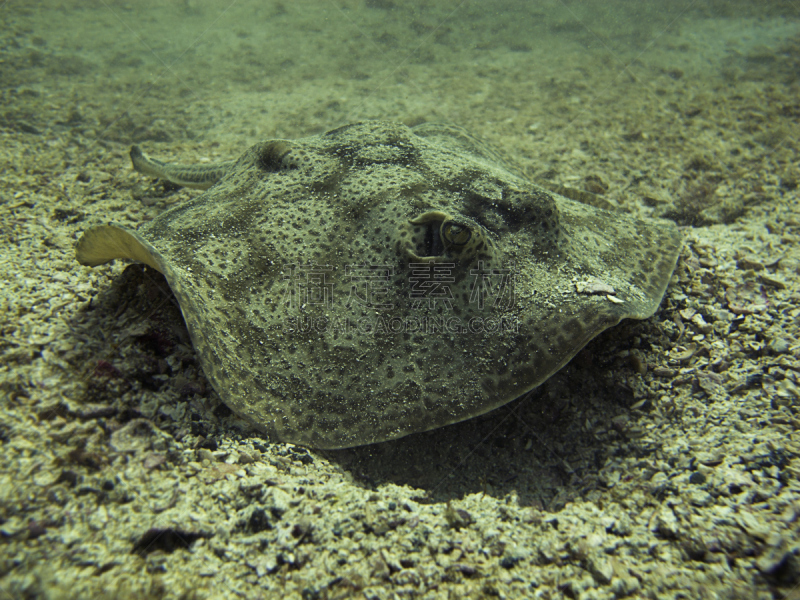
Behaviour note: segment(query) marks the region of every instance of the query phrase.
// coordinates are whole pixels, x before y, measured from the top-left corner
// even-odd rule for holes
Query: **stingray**
[[[523,178],[515,166],[459,127],[440,124],[405,125],[369,120],[298,140],[270,140],[253,146],[234,162],[194,167],[156,161],[134,146],[130,154],[136,171],[207,190],[134,229],[112,224],[90,227],[77,244],[77,260],[92,267],[119,258],[141,261],[163,273],[178,301],[203,370],[222,401],[274,439],[319,448],[342,448],[388,440],[481,415],[530,391],[559,370],[597,334],[627,318],[644,319],[655,313],[673,272],[682,241],[675,223],[609,212],[562,196]]]

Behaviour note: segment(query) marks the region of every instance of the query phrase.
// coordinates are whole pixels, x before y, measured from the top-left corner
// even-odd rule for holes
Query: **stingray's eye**
[[[469,227],[457,223],[453,221],[448,221],[442,224],[441,235],[447,245],[462,246],[468,243],[472,237],[472,233]]]

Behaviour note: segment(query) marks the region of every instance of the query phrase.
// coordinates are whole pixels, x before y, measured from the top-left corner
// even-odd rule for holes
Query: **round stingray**
[[[144,262],[163,272],[177,298],[205,373],[223,401],[276,439],[322,448],[346,447],[391,439],[470,418],[517,398],[549,378],[597,334],[625,318],[643,319],[654,313],[671,278],[681,244],[680,232],[671,222],[635,219],[576,202],[526,181],[487,147],[458,127],[428,124],[411,129],[391,122],[362,122],[296,141],[272,140],[255,145],[234,162],[197,169],[150,160],[136,147],[132,153],[137,170],[186,184],[195,181],[207,191],[134,230],[111,224],[89,229],[77,244],[77,259],[90,267],[121,257]]]

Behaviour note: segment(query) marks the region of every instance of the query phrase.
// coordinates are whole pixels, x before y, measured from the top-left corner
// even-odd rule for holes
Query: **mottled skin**
[[[224,402],[276,439],[322,448],[347,447],[386,440],[460,421],[490,411],[539,385],[572,358],[591,338],[624,318],[646,318],[656,311],[677,260],[682,238],[674,224],[611,213],[559,196],[523,179],[495,153],[458,127],[427,124],[412,128],[388,122],[362,122],[296,141],[272,140],[255,145],[233,163],[193,170],[200,185],[216,181],[206,192],[132,231],[112,224],[89,229],[77,245],[78,261],[92,266],[122,257],[146,262],[164,273],[178,300],[205,373]],[[132,155],[137,170],[186,183],[193,169],[151,161],[134,148]]]

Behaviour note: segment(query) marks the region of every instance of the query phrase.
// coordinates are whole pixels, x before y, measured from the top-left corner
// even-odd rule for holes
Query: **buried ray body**
[[[133,230],[111,224],[88,229],[77,245],[77,259],[90,267],[118,258],[136,259],[162,271],[175,293],[205,373],[224,402],[276,439],[321,448],[347,447],[391,439],[474,417],[512,400],[546,380],[600,332],[626,318],[644,319],[655,312],[673,271],[682,240],[675,225],[666,221],[642,220],[600,210],[550,192],[519,177],[498,155],[459,128],[432,123],[410,128],[387,122],[363,122],[295,141],[275,140],[254,145],[235,162],[201,168],[181,167],[150,160],[135,147],[130,154],[138,171],[209,190]]]

